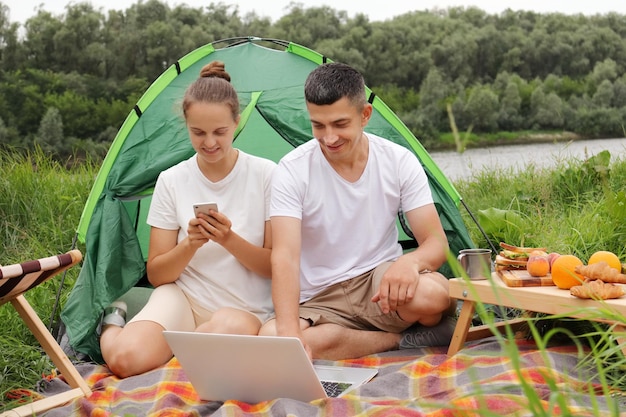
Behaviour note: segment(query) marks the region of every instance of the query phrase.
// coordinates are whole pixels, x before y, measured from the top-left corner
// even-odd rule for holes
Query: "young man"
[[[449,344],[455,320],[442,319],[452,304],[449,296],[447,279],[436,271],[445,260],[448,243],[435,208],[425,172],[414,154],[391,141],[363,132],[374,110],[365,97],[365,85],[362,75],[346,64],[330,63],[316,68],[308,77],[305,84],[305,97],[315,139],[298,147],[283,158],[273,175],[270,213],[273,232],[272,265],[272,295],[276,316],[262,327],[260,334],[299,337],[312,358],[336,359],[353,358],[393,349]],[[420,246],[414,251],[404,255],[398,241],[396,218],[401,208]]]

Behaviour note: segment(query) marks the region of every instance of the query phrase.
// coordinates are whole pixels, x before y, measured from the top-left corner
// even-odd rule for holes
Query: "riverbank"
[[[466,144],[466,149],[481,148],[497,146],[516,145],[521,145],[539,143],[550,143],[567,142],[581,140],[588,140],[595,139],[567,131],[542,132],[528,131],[518,131],[516,132],[503,132],[484,134],[471,134],[469,139]],[[452,133],[445,133],[440,135],[437,141],[423,141],[422,144],[429,152],[438,151],[456,151],[456,145]]]
[[[538,136],[513,144],[509,143],[499,145],[494,145],[468,148],[465,152],[459,153],[454,150],[436,151],[429,152],[431,157],[450,181],[468,180],[490,170],[498,170],[518,172],[526,170],[531,165],[537,168],[549,168],[556,167],[560,162],[575,160],[584,160],[605,150],[610,152],[612,162],[619,159],[626,160],[626,138],[602,139],[572,139],[566,140],[564,136],[557,140],[553,137],[549,138],[542,138]]]

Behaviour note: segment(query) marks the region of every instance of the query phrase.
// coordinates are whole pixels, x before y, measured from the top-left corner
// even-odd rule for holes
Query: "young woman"
[[[275,166],[274,162],[247,154],[232,147],[234,133],[239,121],[239,101],[222,62],[206,64],[197,80],[189,86],[184,96],[182,108],[191,142],[196,155],[161,173],[156,184],[148,217],[151,230],[147,269],[148,279],[155,288],[147,304],[129,323],[125,324],[125,305],[116,301],[105,312],[100,343],[103,357],[112,372],[121,377],[142,373],[164,364],[173,356],[163,335],[162,330],[197,331],[256,335],[262,325],[272,313],[271,288],[269,200],[271,174]],[[206,202],[217,203],[217,210],[212,209],[206,214],[194,215],[194,205]]]

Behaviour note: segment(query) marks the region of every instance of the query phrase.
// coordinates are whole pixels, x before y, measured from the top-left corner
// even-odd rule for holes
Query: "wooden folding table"
[[[450,279],[450,296],[463,302],[455,330],[448,351],[448,355],[454,355],[463,347],[466,341],[479,339],[493,334],[492,327],[486,325],[471,327],[472,320],[477,302],[508,307],[553,315],[559,315],[615,324],[614,330],[616,338],[626,356],[626,295],[619,299],[605,300],[586,300],[577,298],[571,295],[569,291],[560,289],[554,286],[512,287],[505,284],[498,274],[494,272],[491,278],[486,280],[471,280],[463,278]],[[604,317],[598,317],[598,308],[621,315],[620,321]],[[508,324],[515,325],[528,319],[514,319],[504,322],[495,323],[498,328]]]

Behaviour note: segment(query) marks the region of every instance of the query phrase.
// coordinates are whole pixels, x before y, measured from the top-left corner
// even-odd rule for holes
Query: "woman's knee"
[[[123,378],[143,373],[151,370],[166,363],[172,355],[170,351],[164,350],[160,352],[156,352],[147,348],[148,343],[144,343],[143,346],[139,346],[121,345],[109,353],[105,359],[106,364],[113,373],[119,377]]]
[[[152,331],[145,332],[140,329],[136,332],[131,329],[124,329],[126,331],[119,334],[115,340],[108,344],[107,348],[102,350],[103,357],[107,365],[113,373],[122,378],[146,372],[164,364],[172,357],[172,353],[162,334],[162,330],[156,333]]]

